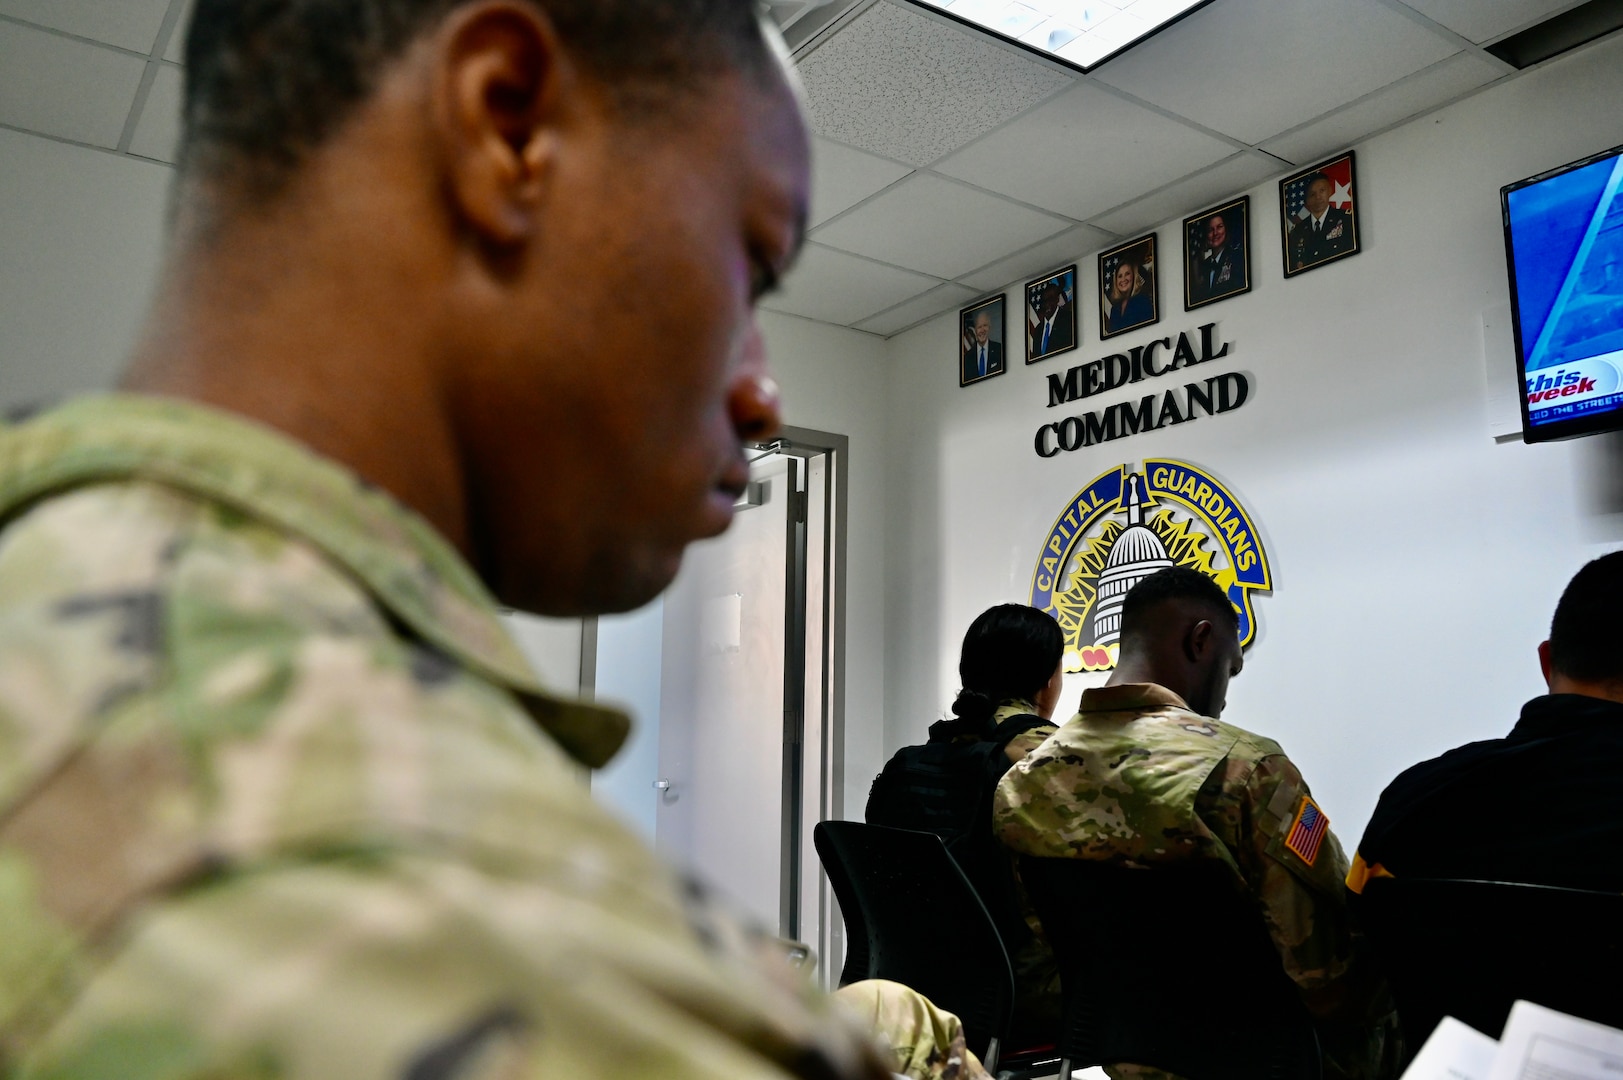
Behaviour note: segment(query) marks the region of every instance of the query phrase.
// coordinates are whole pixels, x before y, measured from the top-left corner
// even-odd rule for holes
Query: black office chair
[[[827,821],[816,824],[812,837],[845,919],[847,954],[840,985],[875,977],[902,983],[958,1017],[964,1026],[967,1045],[980,1056],[988,1071],[997,1074],[1001,1057],[1007,1070],[1014,1057],[1003,1052],[1013,1013],[1014,981],[1009,959],[991,917],[970,883],[937,835],[852,822]]]
[[[1321,1065],[1317,1035],[1294,984],[1288,979],[1255,902],[1241,891],[1230,869],[1208,861],[1151,869],[1133,869],[1082,859],[1021,857],[1021,876],[1059,964],[1064,1005],[1060,1076],[1068,1077],[1071,1069],[1122,1062],[1155,1067],[1195,1080],[1319,1080]]]
[[[1403,1025],[1408,1053],[1415,1053],[1444,1015],[1452,1016],[1494,1037],[1501,1033],[1512,1003],[1519,998],[1611,1026],[1623,1026],[1623,983],[1616,975],[1623,967],[1623,895],[1534,885],[1464,880],[1377,878],[1367,883],[1355,909],[1386,972]]]

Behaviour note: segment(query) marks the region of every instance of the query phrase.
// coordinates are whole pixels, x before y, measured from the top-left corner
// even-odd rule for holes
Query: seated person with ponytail
[[[953,717],[930,725],[927,744],[902,748],[889,761],[872,785],[865,816],[869,824],[932,832],[940,836],[994,918],[1015,969],[1017,985],[1017,1028],[1044,1029],[1041,1012],[1057,1022],[1054,999],[1045,989],[1053,976],[1051,954],[1027,924],[1010,854],[994,838],[991,826],[991,798],[1003,773],[1057,730],[1051,719],[1062,690],[1063,633],[1054,619],[1043,611],[1025,605],[1007,604],[991,608],[975,619],[964,638],[959,668],[962,688],[952,706]],[[1027,1003],[1043,1006],[1034,1013]]]

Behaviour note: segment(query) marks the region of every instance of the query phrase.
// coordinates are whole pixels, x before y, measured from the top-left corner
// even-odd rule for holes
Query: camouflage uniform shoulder
[[[543,696],[503,631],[468,571],[388,508],[340,505],[334,470],[243,436],[245,455],[234,458],[230,421],[169,419],[165,407],[96,408],[107,434],[83,417],[0,433],[0,926],[0,1073],[37,1077],[125,1076],[134,1061],[151,1077],[526,1076],[882,1076],[878,1063],[808,986],[701,892],[674,879],[637,838],[591,801],[572,756],[592,760],[619,739],[624,717]]]

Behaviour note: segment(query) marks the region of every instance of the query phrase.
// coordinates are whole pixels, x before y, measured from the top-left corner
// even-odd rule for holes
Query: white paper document
[[[1451,1017],[1443,1019],[1403,1074],[1402,1080],[1623,1080],[1623,1031],[1523,1001],[1514,1003],[1501,1039],[1495,1040]]]
[[[1524,1001],[1518,1001],[1512,1009],[1488,1080],[1623,1080],[1623,1031],[1577,1018]]]
[[[1497,1057],[1499,1042],[1452,1017],[1445,1017],[1424,1044],[1403,1075],[1403,1080],[1487,1080]]]

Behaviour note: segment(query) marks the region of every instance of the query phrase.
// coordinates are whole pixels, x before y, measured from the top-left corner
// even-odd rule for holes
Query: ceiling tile
[[[1458,52],[1457,44],[1376,0],[1219,0],[1100,68],[1095,77],[1154,105],[1254,145]]]
[[[953,278],[1068,228],[1067,221],[933,175],[920,173],[897,184],[855,210],[813,233],[818,242],[944,278]]]
[[[805,57],[799,65],[814,131],[830,139],[916,165],[925,165],[981,136],[1071,82],[1068,76],[992,42],[974,32],[881,0]]]
[[[1114,234],[1082,224],[1027,250],[960,277],[961,282],[981,292],[988,292],[1013,284],[1022,284],[1038,275],[1065,265],[1106,246],[1116,238]]]
[[[1075,218],[1089,218],[1161,184],[1233,153],[1236,147],[1121,98],[1100,87],[1082,84],[1014,121],[936,166],[938,171]]]
[[[182,73],[178,68],[161,66],[151,87],[128,151],[136,155],[170,163],[175,163],[181,124]]]
[[[813,172],[811,206],[809,225],[816,226],[860,202],[910,173],[912,169],[855,149],[813,137]]]
[[[1444,103],[1506,75],[1504,69],[1492,61],[1474,53],[1462,53],[1300,129],[1263,144],[1263,150],[1300,165],[1335,152],[1393,124]]]
[[[149,53],[153,48],[170,0],[0,0],[0,13],[36,24],[138,52]]]
[[[181,14],[172,33],[164,53],[164,59],[174,63],[183,63],[185,39],[188,32],[195,0],[184,0]]]
[[[782,291],[763,299],[762,306],[768,309],[849,326],[941,284],[937,279],[882,265],[811,243],[803,250],[795,267],[786,278]]]
[[[11,23],[0,23],[0,122],[34,132],[108,148],[117,147],[146,63],[129,55]]]
[[[964,306],[980,294],[973,290],[957,284],[945,284],[917,298],[856,325],[857,329],[888,337],[907,329],[933,316]]]
[[[1488,41],[1578,5],[1584,0],[1404,0],[1407,6],[1474,42]]]
[[[1123,235],[1138,233],[1172,220],[1191,215],[1229,196],[1239,194],[1283,170],[1281,165],[1253,152],[1245,152],[1175,183],[1165,189],[1096,219],[1094,223]]]

